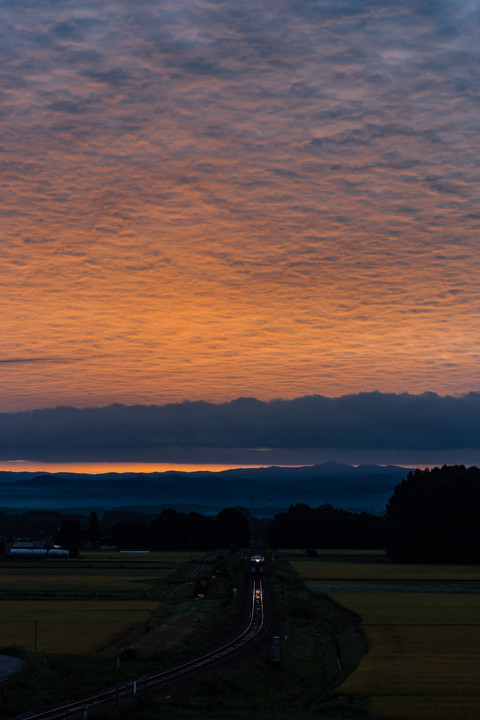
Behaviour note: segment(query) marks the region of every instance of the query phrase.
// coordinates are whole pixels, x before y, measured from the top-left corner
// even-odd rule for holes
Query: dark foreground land
[[[109,615],[119,612],[126,602],[133,602],[136,590],[131,583],[119,584],[118,577],[138,578],[138,588],[143,590],[137,602],[154,604],[147,620],[93,652],[81,653],[32,652],[32,647],[20,651],[27,661],[27,670],[2,684],[0,718],[11,718],[36,708],[47,707],[64,699],[90,693],[93,689],[115,685],[115,659],[119,656],[121,680],[136,676],[193,654],[228,635],[238,620],[238,598],[231,593],[234,586],[241,592],[246,570],[243,553],[212,555],[194,566],[202,569],[192,577],[192,565],[185,556],[170,554],[171,567],[166,569],[168,562],[141,557],[101,559],[101,553],[91,553],[88,558],[49,565],[17,564],[18,574],[12,574],[10,586],[15,594],[3,602],[16,603],[18,611],[26,611],[28,604],[35,604],[37,615],[52,609],[50,605],[61,600],[65,609],[79,602],[86,606],[94,594]],[[275,614],[273,631],[281,640],[281,663],[270,661],[271,639],[242,660],[207,672],[155,694],[139,695],[134,707],[119,707],[120,717],[147,720],[166,717],[173,720],[201,718],[245,718],[263,720],[283,718],[367,718],[364,700],[333,696],[334,689],[353,672],[366,650],[364,638],[358,629],[358,618],[325,596],[317,596],[306,589],[290,565],[278,560],[268,565]],[[69,594],[61,582],[62,575],[70,580]],[[111,717],[113,712],[104,710],[95,717]],[[204,597],[198,598],[198,589],[206,590]],[[76,582],[71,580],[73,572],[78,573]],[[43,584],[38,584],[39,573]],[[38,592],[31,590],[37,584]]]

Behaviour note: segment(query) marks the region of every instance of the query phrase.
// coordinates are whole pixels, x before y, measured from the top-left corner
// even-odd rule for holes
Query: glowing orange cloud
[[[243,395],[290,398],[309,393],[336,395],[363,390],[460,393],[476,388],[478,375],[479,259],[478,109],[472,85],[467,93],[461,72],[480,61],[467,5],[461,2],[448,18],[417,15],[414,5],[388,6],[388,13],[352,4],[351,13],[320,4],[285,2],[272,13],[246,1],[241,19],[233,2],[202,6],[176,0],[126,12],[115,0],[68,9],[46,3],[32,15],[12,5],[4,9],[10,29],[4,52],[2,143],[1,278],[2,317],[1,410],[72,404],[78,406],[201,399],[220,401]],[[447,20],[459,33],[441,32]]]

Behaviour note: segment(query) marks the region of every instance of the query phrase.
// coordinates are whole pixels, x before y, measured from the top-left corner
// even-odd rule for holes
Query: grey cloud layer
[[[218,404],[191,402],[161,406],[128,406],[120,405],[91,409],[61,408],[0,415],[0,459],[24,458],[67,459],[73,460],[110,458],[152,459],[155,450],[171,447],[225,448],[392,448],[411,450],[448,450],[460,448],[480,448],[480,394],[475,393],[459,398],[428,393],[421,395],[400,394],[362,393],[334,398],[308,396],[286,401],[262,402],[253,398],[240,398],[230,403]]]

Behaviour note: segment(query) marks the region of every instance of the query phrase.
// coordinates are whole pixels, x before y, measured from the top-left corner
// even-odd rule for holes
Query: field
[[[0,647],[15,645],[24,647],[28,651],[79,654],[96,652],[108,647],[134,628],[151,622],[160,612],[165,601],[163,596],[175,591],[181,596],[184,585],[189,584],[188,577],[204,567],[200,564],[189,565],[189,553],[83,553],[80,560],[24,559],[1,563],[0,586]]]
[[[0,654],[18,655],[27,661],[25,670],[0,684],[0,718],[4,720],[31,710],[50,707],[63,699],[90,694],[94,690],[112,686],[117,680],[116,662],[120,659],[118,680],[135,678],[195,654],[226,636],[237,622],[241,593],[234,599],[231,587],[242,587],[238,569],[244,570],[243,554],[237,561],[227,563],[222,553],[95,553],[82,553],[79,560],[57,559],[5,558],[0,564]],[[207,597],[200,593],[208,587]]]
[[[175,720],[205,717],[221,720],[225,717],[274,718],[372,718],[390,720],[473,720],[480,717],[480,692],[476,687],[480,671],[480,570],[477,566],[391,565],[380,552],[323,551],[314,560],[297,551],[283,551],[270,571],[277,617],[274,633],[282,638],[282,668],[273,668],[268,662],[268,646],[243,664],[206,673],[135,710],[135,720],[154,720],[163,715]],[[80,560],[4,561],[0,564],[0,647],[24,646],[29,660],[28,670],[0,685],[0,719],[10,718],[32,708],[52,705],[60,699],[115,683],[115,657],[121,657],[120,677],[127,679],[193,654],[227,634],[235,624],[239,606],[232,598],[232,587],[241,588],[245,580],[244,555],[200,557],[184,553],[84,553]],[[204,598],[195,597],[201,583],[209,586]],[[365,656],[365,637],[370,650]]]
[[[0,601],[0,643],[1,647],[19,645],[32,652],[36,647],[39,652],[52,653],[90,653],[109,645],[137,626],[147,622],[158,607],[158,603],[143,601],[108,601],[29,600],[25,601]]]
[[[249,570],[242,553],[226,553],[190,560],[190,554],[84,554],[79,561],[5,561],[1,563],[0,600],[0,644],[5,652],[9,646],[24,646],[20,654],[28,660],[26,670],[0,685],[0,720],[6,720],[31,710],[50,707],[64,698],[86,695],[94,689],[114,685],[116,658],[120,658],[120,680],[136,678],[190,656],[228,636],[237,624],[242,605],[241,596]],[[366,648],[355,617],[324,596],[316,596],[307,590],[288,563],[277,561],[269,574],[275,599],[276,618],[271,633],[281,636],[282,667],[274,667],[269,661],[271,637],[244,661],[216,668],[168,689],[168,693],[142,697],[136,709],[122,708],[123,719],[155,720],[159,717],[181,720],[244,718],[251,720],[301,720],[315,714],[329,720],[343,717],[344,700],[330,697],[331,689],[355,669]],[[347,702],[348,717],[366,718],[362,703]],[[206,590],[204,597],[195,597],[198,584]],[[239,589],[235,598],[231,588]]]
[[[356,668],[365,651],[365,642],[358,628],[357,618],[325,596],[317,596],[307,590],[289,564],[278,556],[274,564],[267,559],[267,574],[274,598],[275,616],[266,641],[240,661],[216,668],[196,677],[186,678],[185,682],[169,689],[168,694],[161,693],[149,703],[128,716],[129,720],[157,720],[164,717],[170,720],[246,720],[306,720],[313,717],[325,720],[337,720],[345,718],[367,720],[363,700],[359,702],[331,696],[332,689]],[[278,665],[269,661],[273,635],[279,638],[281,661]]]
[[[480,570],[479,566],[389,564],[378,557],[374,563],[368,559],[326,554],[315,560],[293,559],[293,566],[313,591],[328,594],[338,604],[358,614],[362,621],[361,627],[367,639],[369,650],[357,669],[338,689],[339,694],[370,697],[369,711],[374,718],[405,720],[452,720],[472,720],[480,718],[480,691],[478,681],[480,674]]]

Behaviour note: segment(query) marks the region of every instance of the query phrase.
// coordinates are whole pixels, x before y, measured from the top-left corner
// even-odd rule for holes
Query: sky
[[[479,391],[480,230],[480,9],[477,0],[243,0],[41,0],[0,0],[0,339],[0,413],[14,425],[22,413],[51,408],[159,407],[201,402],[222,407],[240,398],[254,398],[263,403],[307,397],[338,399],[376,393],[395,402],[402,396],[460,398]],[[4,454],[23,443],[7,433]]]

